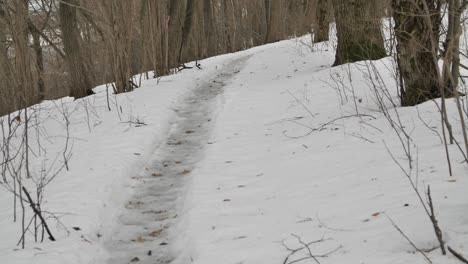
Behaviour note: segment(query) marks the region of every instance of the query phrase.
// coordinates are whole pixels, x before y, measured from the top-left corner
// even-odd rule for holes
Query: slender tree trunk
[[[41,44],[41,40],[40,36],[37,31],[33,30],[30,30],[31,34],[33,38],[33,49],[35,53],[36,64],[36,68],[38,77],[37,83],[38,89],[38,94],[37,98],[41,101],[45,99],[45,86],[43,76],[44,78],[44,67],[43,56],[43,52]]]
[[[168,28],[169,46],[170,50],[168,52],[169,57],[168,59],[169,67],[172,68],[179,66],[178,56],[178,52],[180,49],[182,38],[182,33],[184,22],[185,16],[186,0],[169,0],[169,23]]]
[[[304,17],[302,23],[302,30],[303,34],[311,33],[312,32],[314,27],[317,23],[316,19],[317,15],[318,0],[304,0],[303,3]]]
[[[0,0],[0,80],[2,84],[0,87],[0,116],[8,113],[14,110],[13,108],[16,104],[13,96],[15,87],[13,83],[13,77],[11,65],[8,55],[7,40],[7,36],[8,24],[7,17],[4,0]]]
[[[206,57],[217,54],[216,41],[215,37],[214,24],[214,18],[213,13],[212,0],[203,0],[203,21],[206,44],[205,49],[202,56]]]
[[[91,77],[90,65],[87,65],[86,61],[83,56],[81,35],[78,27],[77,12],[77,8],[79,5],[79,0],[62,0],[59,5],[60,26],[62,34],[64,49],[66,55],[65,59],[68,67],[68,73],[70,77],[70,82],[71,88],[70,95],[71,97],[80,98],[88,96],[92,94],[93,83]]]
[[[108,46],[111,53],[111,62],[116,89],[115,90],[116,93],[123,93],[132,91],[134,87],[131,78],[133,74],[131,62],[132,60],[131,53],[134,42],[133,31],[133,21],[132,19],[134,11],[134,1],[122,1],[108,0],[108,11],[109,20],[111,23],[111,28],[109,34]]]
[[[462,33],[462,27],[461,16],[464,11],[466,7],[467,3],[466,1],[462,2],[459,0],[448,0],[448,18],[449,16],[448,27],[446,37],[444,44],[444,65],[443,69],[444,79],[444,86],[446,89],[446,94],[449,96],[453,95],[458,86],[459,82],[460,66],[460,37]]]
[[[223,26],[223,32],[225,43],[224,53],[230,53],[234,51],[234,45],[233,36],[232,31],[231,33],[233,23],[232,18],[230,15],[231,14],[229,8],[229,0],[223,0],[221,1],[222,9],[222,14]]]
[[[255,1],[248,1],[249,5],[248,5],[247,9],[250,15],[250,19],[249,24],[253,26],[251,29],[251,39],[252,37],[251,44],[253,46],[263,45],[266,38],[267,26],[265,3],[265,0],[257,0]]]
[[[15,2],[15,8],[14,31],[12,35],[15,49],[15,74],[17,82],[17,86],[15,92],[19,99],[18,105],[16,105],[15,109],[23,108],[33,103],[34,93],[35,92],[30,60],[31,60],[31,55],[29,49],[29,44],[28,17],[29,13],[28,6],[28,0],[19,0]]]
[[[182,60],[182,54],[183,50],[188,48],[189,41],[189,37],[193,27],[194,21],[195,5],[195,1],[197,0],[186,0],[186,5],[185,12],[184,21],[182,29],[182,33],[181,40],[178,52],[178,58],[176,62],[181,63],[185,60]]]
[[[438,41],[440,17],[437,0],[393,0],[392,5],[395,24],[395,34],[398,41],[398,45],[397,49],[398,53],[399,71],[403,81],[404,89],[402,92],[402,105],[407,106],[415,105],[440,96],[438,65],[434,62],[438,60],[433,52],[439,49],[433,46],[438,45]],[[430,15],[426,13],[423,1],[425,1],[430,9]],[[427,19],[431,20],[432,26],[428,27]]]
[[[374,60],[382,58],[386,56],[383,38],[381,30],[381,25],[380,18],[374,15],[375,10],[372,10],[373,2],[378,0],[350,0],[346,1],[340,0],[333,0],[333,5],[336,23],[338,39],[338,44],[334,66],[362,60]]]

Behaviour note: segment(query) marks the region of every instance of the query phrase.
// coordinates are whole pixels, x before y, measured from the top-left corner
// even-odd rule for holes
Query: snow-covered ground
[[[70,171],[62,173],[47,187],[42,209],[60,215],[67,232],[53,220],[48,220],[58,242],[33,243],[30,234],[24,251],[15,247],[21,235],[20,223],[12,223],[12,194],[0,189],[0,263],[60,263],[83,264],[122,263],[166,263],[170,260],[177,264],[257,263],[288,263],[306,257],[309,251],[305,248],[287,257],[303,243],[315,242],[308,247],[319,263],[428,263],[397,230],[390,219],[422,250],[432,249],[438,245],[432,226],[407,178],[399,166],[408,171],[408,163],[398,133],[390,124],[389,119],[399,122],[412,140],[410,144],[413,161],[412,175],[424,196],[425,187],[430,184],[436,212],[446,243],[467,256],[468,229],[467,166],[456,145],[449,145],[454,175],[449,177],[444,148],[438,135],[441,131],[440,114],[434,101],[416,107],[394,108],[390,100],[397,100],[392,61],[389,57],[375,62],[363,62],[331,68],[335,52],[324,43],[309,47],[307,37],[277,43],[202,61],[203,70],[186,70],[176,75],[143,82],[143,86],[134,92],[111,97],[111,112],[107,109],[105,88],[97,87],[99,93],[85,100],[46,102],[37,107],[43,119],[43,145],[51,159],[64,150],[63,108],[70,112],[72,148]],[[449,99],[448,109],[455,136],[462,142],[455,104]],[[450,255],[445,257],[436,249],[425,254],[435,263],[459,263]],[[33,162],[39,169],[43,155]],[[304,259],[301,263],[318,263],[313,259]]]

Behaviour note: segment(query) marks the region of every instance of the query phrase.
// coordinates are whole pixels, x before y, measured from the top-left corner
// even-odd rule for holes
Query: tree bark
[[[206,57],[218,54],[216,40],[215,38],[214,21],[212,2],[212,0],[203,0],[203,21],[204,31],[206,43],[205,48],[203,52],[203,56]]]
[[[346,1],[340,0],[332,0],[337,28],[338,44],[334,66],[364,60],[373,60],[380,59],[386,56],[383,38],[381,30],[381,25],[380,18],[374,15],[375,10],[371,9],[373,5],[372,1],[378,0],[350,0]]]
[[[186,0],[169,0],[169,23],[168,27],[169,37],[169,46],[170,50],[168,52],[169,57],[168,59],[169,67],[172,68],[179,66],[178,55],[178,51],[179,51],[182,39],[182,33],[185,16]]]
[[[182,29],[182,33],[180,45],[178,53],[178,63],[182,63],[182,52],[187,45],[189,41],[189,37],[194,23],[194,14],[195,10],[194,8],[195,2],[194,4],[195,0],[186,0],[186,6],[185,10],[184,21]]]
[[[317,20],[315,24],[316,25],[314,31],[314,41],[315,43],[327,41],[329,40],[329,29],[330,17],[329,19],[330,14],[329,9],[330,11],[330,4],[329,0],[318,0],[318,4],[316,10],[316,14]]]
[[[279,41],[284,39],[285,35],[286,10],[285,5],[285,0],[265,0],[269,2],[267,3],[268,17],[268,27],[266,39],[266,43],[271,43]]]
[[[66,57],[65,58],[68,69],[68,73],[70,77],[70,85],[71,87],[70,96],[76,99],[88,96],[94,93],[92,90],[93,84],[91,77],[91,72],[90,65],[87,65],[86,61],[83,56],[81,35],[78,27],[77,12],[77,8],[79,5],[79,0],[62,0],[59,5],[60,26],[62,34],[64,49]]]
[[[31,66],[31,55],[29,49],[29,37],[28,22],[29,10],[28,8],[29,0],[19,0],[15,2],[15,6],[14,29],[12,33],[12,37],[15,49],[15,67],[14,74],[16,78],[17,86],[15,86],[15,93],[18,100],[15,109],[23,108],[33,103],[35,95],[34,83]]]
[[[14,92],[14,88],[12,70],[8,55],[7,40],[7,30],[8,32],[7,18],[4,0],[0,0],[0,80],[2,84],[0,87],[0,116],[1,116],[15,110],[13,107],[16,104],[13,96]]]
[[[41,101],[45,99],[45,94],[46,94],[44,81],[43,76],[44,78],[44,67],[43,52],[41,44],[41,38],[37,31],[31,30],[30,30],[33,40],[33,46],[32,46],[35,53],[36,64],[36,68],[38,77],[37,83],[38,87],[38,93],[37,98],[40,102]]]
[[[398,41],[397,54],[400,75],[403,82],[404,89],[401,94],[402,100],[402,105],[407,106],[415,105],[441,96],[440,90],[438,65],[435,63],[438,61],[437,54],[433,53],[438,50],[438,41],[440,17],[439,9],[437,0],[393,0],[392,5],[395,24],[395,34]],[[423,1],[426,1],[430,14],[429,16],[425,10]],[[427,23],[428,17],[432,23]]]

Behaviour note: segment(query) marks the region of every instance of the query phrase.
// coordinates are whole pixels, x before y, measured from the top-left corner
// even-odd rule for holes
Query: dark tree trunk
[[[375,10],[372,9],[373,5],[372,1],[378,0],[333,0],[333,5],[337,29],[338,43],[334,66],[364,60],[373,60],[380,59],[386,56],[383,38],[381,30],[381,22],[379,17],[374,15]]]
[[[186,47],[188,43],[189,38],[194,22],[194,5],[195,0],[186,0],[186,6],[185,10],[184,21],[182,29],[182,34],[181,41],[178,53],[178,63],[179,63],[183,62],[182,57],[182,52]]]
[[[401,95],[402,105],[407,106],[415,105],[440,96],[440,90],[437,52],[440,18],[439,8],[437,0],[393,0],[392,5],[395,24],[395,34],[398,41],[398,47],[397,47],[399,71],[404,88]],[[431,16],[427,16],[423,2],[426,1]]]
[[[14,88],[12,71],[12,67],[8,57],[7,38],[7,30],[5,4],[3,0],[0,0],[0,80],[2,84],[0,87],[0,116],[1,116],[15,110],[14,109],[15,104],[16,105],[13,94],[14,94]]]
[[[330,40],[329,39],[329,29],[330,17],[329,19],[330,13],[329,15],[330,4],[329,0],[318,0],[318,4],[316,10],[316,16],[317,20],[315,24],[314,37],[314,42],[316,43],[326,41]]]
[[[169,39],[169,49],[168,53],[169,57],[169,67],[172,68],[179,66],[178,55],[181,46],[182,38],[182,32],[185,19],[186,0],[169,0],[169,23],[168,27]]]
[[[285,29],[286,15],[285,0],[269,0],[267,5],[268,21],[268,27],[266,39],[266,43],[271,43],[279,41],[284,39]]]
[[[70,96],[76,98],[81,98],[93,94],[92,87],[94,86],[90,76],[91,71],[84,58],[81,44],[82,42],[81,35],[78,27],[77,14],[77,7],[79,4],[79,0],[62,0],[59,5],[60,24],[62,33],[64,49],[66,57],[65,57],[68,68],[68,74],[70,75],[71,87]]]
[[[316,25],[317,4],[317,0],[304,0],[302,5],[304,17],[303,16],[302,26],[302,30],[303,34],[311,33]]]
[[[40,36],[37,31],[33,30],[30,30],[31,34],[33,38],[33,49],[35,53],[36,65],[37,72],[38,78],[37,83],[38,81],[38,97],[37,99],[41,101],[45,99],[45,86],[43,76],[44,78],[44,69],[43,56],[43,52],[41,44],[41,40]]]
[[[215,37],[214,24],[213,13],[212,0],[204,0],[203,5],[203,21],[206,44],[205,50],[203,56],[206,57],[211,56],[217,54],[217,46]]]

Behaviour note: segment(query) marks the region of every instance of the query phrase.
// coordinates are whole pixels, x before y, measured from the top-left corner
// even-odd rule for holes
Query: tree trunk
[[[108,46],[111,54],[111,63],[115,85],[115,93],[124,93],[132,91],[135,86],[131,80],[133,74],[135,73],[132,68],[132,57],[131,55],[134,42],[133,27],[134,1],[122,1],[108,0],[108,24],[110,21],[111,28],[108,34]]]
[[[29,13],[28,6],[28,0],[17,0],[15,4],[14,31],[12,33],[12,37],[15,50],[15,69],[14,71],[17,84],[15,92],[18,101],[15,107],[17,109],[26,107],[33,103],[35,89],[34,88],[34,83],[31,66],[31,55],[29,49],[29,42],[28,17]]]
[[[329,16],[330,16],[329,12],[330,8],[330,4],[329,0],[318,0],[318,4],[316,10],[316,14],[317,20],[315,24],[316,25],[314,31],[314,43],[322,42],[330,40],[329,39],[329,26],[330,20]]]
[[[187,45],[189,41],[189,37],[193,27],[194,21],[194,16],[195,8],[194,10],[195,0],[186,0],[186,5],[185,12],[184,21],[182,29],[182,35],[179,49],[178,54],[178,64],[186,60],[182,60],[182,52]]]
[[[267,6],[268,14],[268,27],[266,39],[266,43],[271,43],[279,41],[284,39],[285,35],[286,10],[285,5],[285,0],[269,0]]]
[[[186,0],[169,0],[169,23],[168,27],[169,39],[169,49],[168,53],[169,57],[169,67],[172,68],[179,66],[178,55],[178,51],[179,51],[182,39],[182,33],[185,16]]]
[[[0,81],[3,85],[0,85],[0,117],[15,110],[13,107],[16,104],[13,96],[14,92],[13,76],[12,71],[11,64],[8,57],[7,38],[7,32],[8,28],[7,23],[7,17],[5,9],[4,1],[0,0]]]
[[[214,24],[214,18],[213,13],[212,0],[204,0],[203,5],[203,21],[205,38],[206,42],[205,49],[203,53],[203,57],[206,57],[218,54],[217,50],[217,46],[215,37]]]
[[[318,0],[304,0],[302,5],[303,9],[303,15],[304,15],[302,23],[302,33],[305,34],[310,33],[313,31],[314,25],[315,27],[317,22],[316,20],[317,12]]]
[[[444,61],[443,74],[444,86],[446,89],[446,94],[449,96],[453,95],[458,86],[459,82],[460,66],[460,37],[462,33],[462,27],[461,16],[465,9],[467,4],[466,2],[461,3],[460,0],[448,0],[448,15],[449,19],[446,39],[444,43]]]
[[[374,15],[375,10],[371,9],[373,5],[372,1],[378,0],[350,0],[346,1],[340,0],[333,0],[333,5],[337,29],[338,43],[334,66],[364,60],[373,60],[380,59],[386,56],[383,38],[381,30],[381,25],[380,18]]]
[[[62,34],[64,49],[66,55],[65,59],[68,67],[68,73],[70,76],[70,85],[71,87],[70,96],[76,99],[88,96],[93,94],[92,87],[93,87],[93,83],[91,79],[91,71],[84,58],[81,44],[82,42],[81,35],[78,27],[77,14],[77,7],[79,4],[79,0],[62,0],[59,5],[60,26]]]
[[[225,30],[224,30],[226,42],[226,52],[229,53],[238,51],[240,48],[240,43],[239,28],[237,23],[241,18],[236,16],[235,12],[236,10],[236,6],[234,2],[236,0],[226,0],[222,2],[223,6],[223,14],[224,26]]]
[[[44,78],[44,69],[43,56],[43,52],[41,44],[41,40],[40,36],[38,32],[34,30],[30,30],[31,34],[33,38],[33,46],[32,46],[35,53],[36,64],[36,68],[38,77],[37,83],[38,87],[38,94],[37,98],[40,102],[41,101],[45,99],[45,86],[43,76]]]
[[[415,105],[440,96],[439,75],[437,60],[438,62],[437,54],[433,54],[437,51],[440,17],[437,0],[393,0],[392,5],[395,24],[395,34],[398,41],[397,52],[400,76],[403,82],[404,89],[401,94],[402,100],[402,105],[407,106]],[[430,17],[425,10],[423,1],[426,1],[429,8]],[[427,22],[428,17],[431,22]]]

